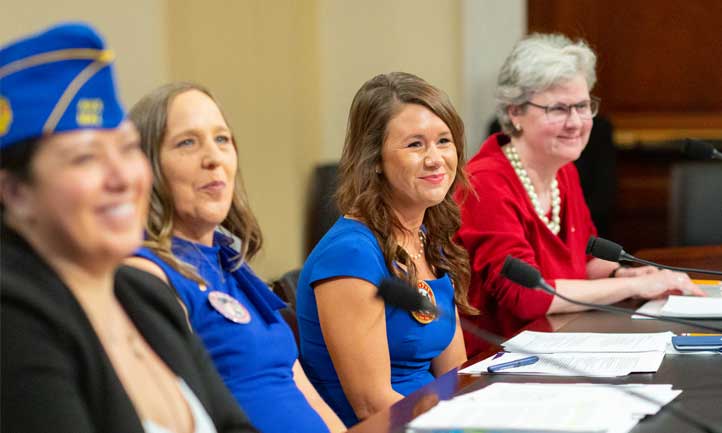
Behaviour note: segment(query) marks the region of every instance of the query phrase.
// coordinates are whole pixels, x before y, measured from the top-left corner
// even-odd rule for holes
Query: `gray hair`
[[[509,107],[520,106],[529,101],[534,93],[541,92],[571,79],[581,73],[585,78],[590,91],[596,82],[596,55],[584,40],[573,41],[561,34],[543,34],[535,33],[519,41],[505,61],[499,73],[496,92],[497,114],[502,131],[510,135],[518,135],[508,115]]]

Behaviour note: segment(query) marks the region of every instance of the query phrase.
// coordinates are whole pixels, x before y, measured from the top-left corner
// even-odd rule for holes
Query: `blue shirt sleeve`
[[[348,230],[340,233],[333,239],[321,246],[320,250],[315,252],[313,262],[309,268],[308,282],[312,287],[317,283],[326,279],[338,277],[347,277],[363,279],[377,286],[385,278],[389,276],[389,272],[379,245],[375,238],[370,232],[366,233],[360,230]]]

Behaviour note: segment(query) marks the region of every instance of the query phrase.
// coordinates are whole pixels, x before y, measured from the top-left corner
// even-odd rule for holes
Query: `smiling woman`
[[[16,432],[52,431],[61,433],[120,432],[146,433],[171,431],[188,433],[255,432],[226,389],[195,336],[186,327],[182,311],[161,282],[138,271],[120,266],[123,259],[141,246],[151,184],[150,166],[142,151],[138,131],[125,117],[116,95],[109,53],[100,37],[89,25],[62,24],[0,48],[0,102],[5,110],[0,127],[0,195],[2,206],[2,232],[0,296],[2,392],[1,430]]]
[[[147,210],[147,194],[149,190],[150,176],[147,161],[140,150],[138,133],[130,122],[123,122],[116,129],[98,130],[80,130],[53,135],[37,143],[29,175],[33,179],[32,186],[19,184],[4,198],[3,203],[7,208],[6,221],[24,228],[25,220],[22,216],[33,215],[27,235],[31,243],[42,244],[42,248],[53,257],[64,257],[83,264],[99,263],[105,260],[112,262],[129,254],[138,246],[143,220]]]
[[[418,77],[405,73],[391,73],[377,76],[366,82],[357,93],[351,105],[346,140],[340,164],[339,187],[336,196],[342,216],[312,251],[301,272],[297,292],[297,305],[302,361],[311,381],[348,426],[385,408],[466,360],[457,311],[474,312],[467,302],[468,264],[465,251],[450,240],[459,226],[459,212],[450,194],[456,185],[466,183],[462,168],[464,143],[463,123],[445,94]],[[426,311],[406,312],[386,305],[376,295],[376,288],[383,279],[392,276],[400,277],[414,286],[443,312],[437,317]]]
[[[155,171],[146,245],[127,263],[154,274],[171,285],[186,311],[191,326],[204,342],[226,384],[254,424],[267,433],[295,431],[312,433],[345,430],[344,426],[309,383],[299,363],[293,334],[278,311],[286,306],[253,271],[247,263],[261,247],[261,232],[248,204],[238,168],[237,144],[221,110],[207,89],[195,84],[182,82],[165,85],[147,95],[133,107],[129,116],[140,128],[142,145]],[[232,246],[237,239],[239,248]]]
[[[546,314],[577,311],[580,307],[541,291],[528,290],[503,278],[500,271],[507,254],[521,259],[540,269],[542,274],[559,292],[577,300],[595,303],[613,303],[631,296],[654,298],[675,291],[701,294],[686,275],[657,270],[649,267],[617,270],[617,264],[585,255],[585,247],[590,235],[597,235],[583,196],[578,174],[573,164],[587,144],[600,101],[589,94],[596,81],[595,67],[596,57],[584,41],[574,42],[561,35],[534,34],[519,42],[507,58],[499,73],[497,93],[497,112],[504,133],[490,136],[467,165],[472,191],[460,190],[457,197],[462,210],[462,224],[457,236],[471,256],[470,301],[484,313],[476,317],[479,325],[496,333],[511,336],[528,322]],[[478,338],[468,334],[467,351],[470,357],[484,349]],[[620,278],[609,279],[610,274]]]
[[[230,209],[234,192],[233,185],[237,169],[237,155],[230,131],[218,107],[209,96],[199,90],[190,90],[175,97],[170,107],[165,137],[161,143],[159,155],[160,169],[168,183],[169,193],[174,199],[174,230],[177,236],[187,239],[198,239],[206,245],[212,245],[212,235],[215,229],[226,217]]]

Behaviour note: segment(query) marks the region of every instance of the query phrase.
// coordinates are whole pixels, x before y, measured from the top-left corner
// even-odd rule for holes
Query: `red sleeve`
[[[479,307],[481,298],[489,297],[516,317],[523,320],[532,320],[545,315],[552,301],[552,296],[540,290],[532,290],[510,282],[500,274],[501,268],[508,254],[539,268],[535,258],[535,251],[541,247],[533,245],[534,235],[529,239],[533,223],[520,204],[527,197],[516,194],[508,175],[514,176],[513,172],[507,174],[498,170],[487,170],[477,173],[469,179],[476,194],[470,191],[466,196],[461,192],[456,195],[460,202],[462,225],[457,235],[458,239],[469,252],[472,276],[470,290],[470,300]]]

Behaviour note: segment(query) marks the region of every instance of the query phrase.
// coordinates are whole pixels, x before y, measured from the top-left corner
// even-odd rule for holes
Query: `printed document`
[[[664,351],[672,333],[668,332],[650,333],[592,333],[524,331],[503,343],[504,349],[509,352],[528,353],[541,353],[588,352],[597,353],[610,352],[614,353],[623,352],[649,352]]]

